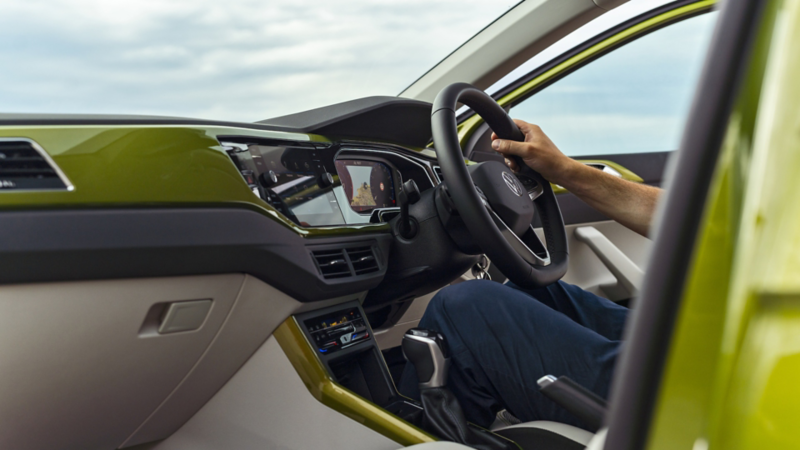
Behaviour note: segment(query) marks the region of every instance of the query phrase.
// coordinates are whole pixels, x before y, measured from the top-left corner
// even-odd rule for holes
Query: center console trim
[[[437,441],[435,437],[342,386],[335,382],[319,358],[312,344],[307,338],[294,316],[291,316],[274,331],[275,338],[313,397],[325,405],[343,414],[404,446]]]

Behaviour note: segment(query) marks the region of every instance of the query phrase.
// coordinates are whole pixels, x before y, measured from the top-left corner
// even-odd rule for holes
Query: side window
[[[565,154],[573,156],[671,151],[677,149],[710,39],[717,12],[712,12],[684,20],[648,34],[586,65],[511,108],[511,116],[539,125]]]

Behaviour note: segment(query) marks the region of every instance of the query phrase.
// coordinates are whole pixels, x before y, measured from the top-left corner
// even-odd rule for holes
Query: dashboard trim
[[[294,316],[292,316],[282,323],[273,334],[294,368],[313,397],[327,406],[347,416],[404,446],[438,441],[435,437],[349,390],[332,380]]]

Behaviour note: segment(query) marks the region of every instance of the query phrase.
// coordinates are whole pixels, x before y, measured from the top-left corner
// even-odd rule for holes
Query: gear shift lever
[[[402,343],[403,354],[415,367],[418,377],[420,390],[443,387],[446,385],[449,363],[449,350],[444,336],[435,331],[419,328],[412,328],[405,333]]]
[[[514,444],[490,433],[479,430],[470,426],[458,401],[453,393],[446,388],[450,356],[449,350],[445,337],[438,332],[421,328],[412,328],[405,333],[402,343],[403,354],[410,363],[414,365],[418,377],[422,407],[422,428],[445,440],[460,443],[481,450],[506,450],[510,448],[517,448]]]

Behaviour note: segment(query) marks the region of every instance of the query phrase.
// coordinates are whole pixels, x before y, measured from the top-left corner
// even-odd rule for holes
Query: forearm
[[[506,162],[513,171],[519,169],[516,162],[508,158],[511,154],[520,157],[522,163],[535,170],[551,182],[562,186],[602,213],[642,235],[647,236],[653,217],[656,203],[660,194],[660,189],[624,180],[576,161],[564,155],[538,126],[519,120],[514,120],[525,136],[524,142],[499,139],[494,133],[492,147],[506,157]]]
[[[601,171],[573,160],[562,173],[557,181],[552,180],[566,189],[594,208],[616,221],[638,233],[647,236],[652,222],[656,204],[661,192],[658,188],[628,181]]]

